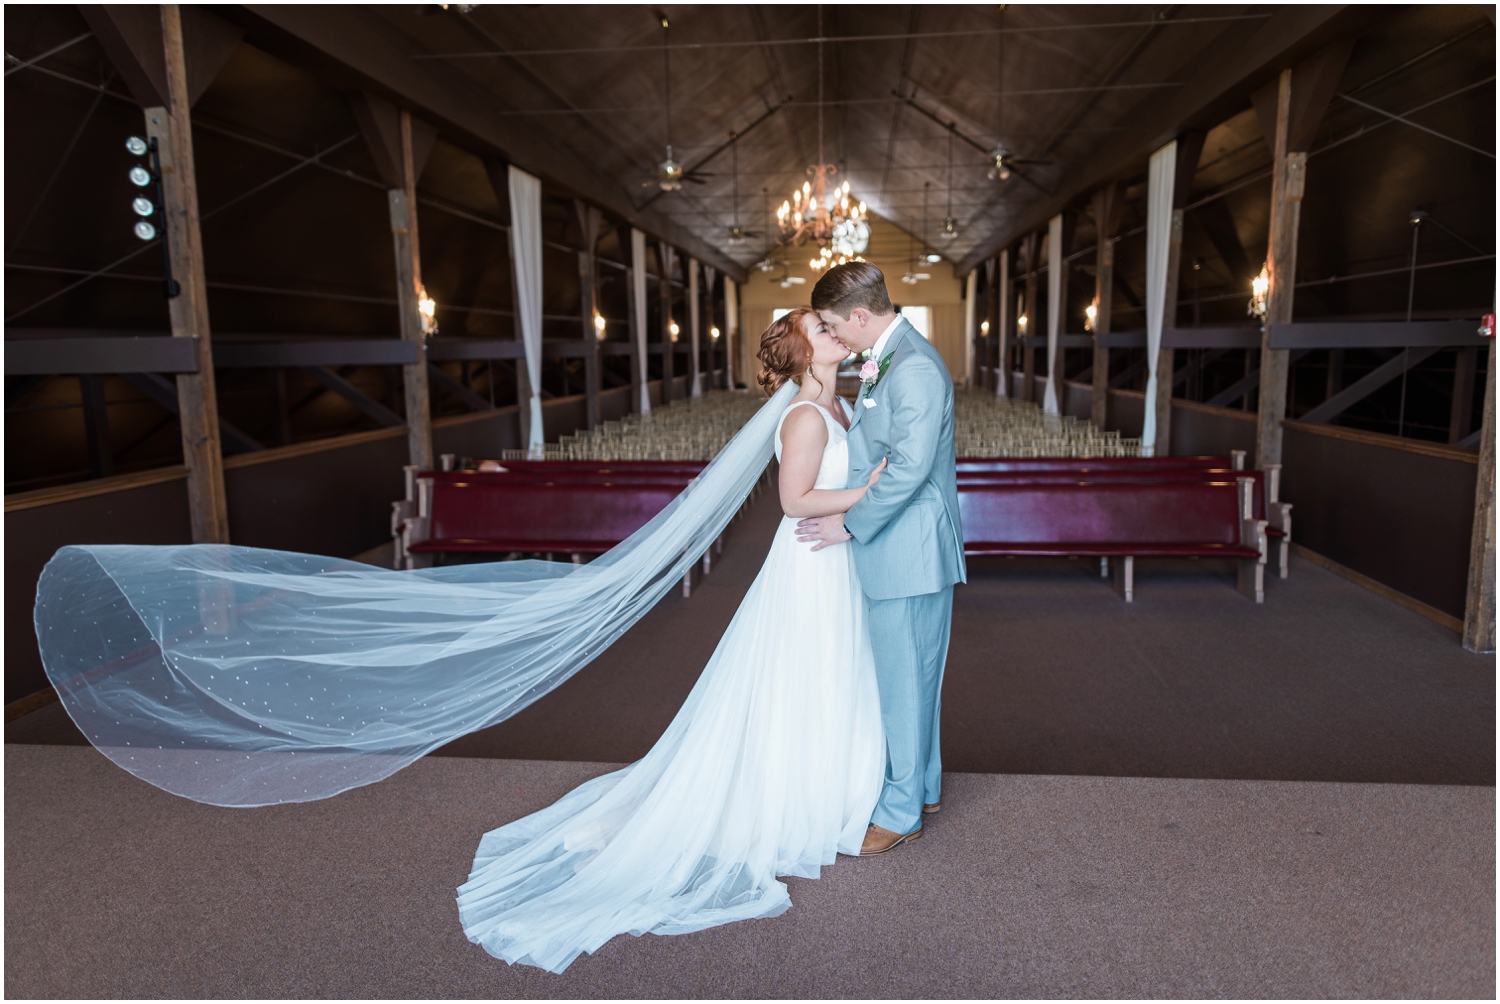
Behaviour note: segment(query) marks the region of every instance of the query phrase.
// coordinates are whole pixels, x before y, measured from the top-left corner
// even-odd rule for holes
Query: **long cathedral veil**
[[[38,586],[35,621],[43,664],[67,711],[92,744],[120,766],[153,785],[196,801],[237,808],[324,798],[382,779],[456,737],[504,721],[570,678],[645,614],[721,534],[769,463],[778,419],[797,389],[789,382],[770,399],[683,492],[641,529],[598,560],[582,566],[538,561],[495,562],[410,571],[385,570],[342,559],[227,545],[85,545],[64,547],[47,563]]]

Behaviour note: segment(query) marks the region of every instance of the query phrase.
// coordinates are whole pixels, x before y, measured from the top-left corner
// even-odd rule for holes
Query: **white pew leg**
[[[1100,578],[1109,578],[1110,569],[1109,558],[1103,555],[1100,559]]]
[[[1287,579],[1289,575],[1289,540],[1284,537],[1279,541],[1278,558],[1278,567],[1279,577],[1283,579]]]
[[[1265,566],[1259,559],[1253,558],[1239,560],[1238,578],[1237,587],[1241,593],[1258,604],[1264,603],[1264,578]]]
[[[1116,559],[1113,564],[1114,578],[1114,588],[1126,603],[1133,602],[1133,556],[1124,556]]]
[[[682,583],[682,594],[684,598],[690,598],[692,586],[692,568],[690,566],[683,576]]]

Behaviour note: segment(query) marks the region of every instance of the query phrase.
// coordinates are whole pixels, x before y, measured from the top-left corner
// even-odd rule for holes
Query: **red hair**
[[[772,394],[789,380],[798,382],[812,361],[813,349],[802,327],[803,318],[816,313],[811,308],[799,306],[771,323],[762,336],[757,356],[763,367],[757,379],[767,394]]]

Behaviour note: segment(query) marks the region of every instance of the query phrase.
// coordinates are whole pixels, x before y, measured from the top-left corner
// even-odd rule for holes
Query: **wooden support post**
[[[433,459],[429,389],[425,340],[419,304],[422,290],[416,197],[415,193],[416,173],[413,156],[412,120],[409,111],[403,109],[400,114],[400,147],[404,187],[388,191],[396,266],[401,337],[415,344],[419,352],[419,361],[403,366],[408,450],[409,462],[425,469],[432,469]]]
[[[1194,131],[1178,137],[1172,193],[1172,214],[1170,223],[1163,326],[1164,330],[1177,328],[1184,208],[1190,200],[1193,180],[1206,138],[1206,132]],[[1157,367],[1156,436],[1154,456],[1170,455],[1172,410],[1171,405],[1175,384],[1175,351],[1164,345],[1159,350]]]
[[[589,251],[579,251],[578,258],[582,335],[585,345],[589,346],[589,352],[584,358],[585,373],[586,427],[592,431],[600,423],[599,408],[600,377],[599,354],[599,335],[594,319],[597,311],[596,300],[594,255]]]
[[[1472,430],[1472,420],[1474,385],[1477,368],[1478,346],[1460,348],[1456,355],[1448,443],[1455,444],[1468,437]]]
[[[1480,440],[1480,446],[1463,636],[1464,648],[1477,653],[1489,653],[1495,651],[1495,513],[1494,509],[1496,461],[1495,424],[1496,392],[1496,350],[1492,340],[1489,351]]]
[[[113,475],[113,456],[103,375],[82,374],[77,377],[80,392],[90,475],[93,479]]]
[[[1091,408],[1091,421],[1099,430],[1107,429],[1108,417],[1110,348],[1100,344],[1099,336],[1111,332],[1112,298],[1114,279],[1114,231],[1119,217],[1119,202],[1116,183],[1109,182],[1096,192],[1093,201],[1093,212],[1097,233],[1095,308]]]
[[[144,109],[148,135],[157,140],[162,172],[167,243],[173,277],[181,291],[168,301],[172,336],[196,338],[198,372],[179,374],[176,380],[183,455],[186,468],[191,531],[194,543],[229,543],[229,534],[220,437],[190,117],[191,102],[179,4],[161,5],[161,24],[168,106]]]
[[[575,199],[574,204],[585,248],[578,253],[578,269],[582,338],[589,351],[584,358],[584,378],[586,405],[586,427],[592,431],[600,424],[599,401],[601,386],[600,348],[601,332],[597,324],[599,319],[596,247],[603,220],[602,210]]]
[[[1323,115],[1336,90],[1355,40],[1351,38],[1333,43],[1292,69],[1283,69],[1277,81],[1251,97],[1273,153],[1273,167],[1267,271],[1270,281],[1260,357],[1260,383],[1257,426],[1257,468],[1282,462],[1282,423],[1287,409],[1287,385],[1290,367],[1287,350],[1272,350],[1269,344],[1271,325],[1292,322],[1300,209],[1305,186],[1307,154]]]
[[[398,325],[401,337],[418,346],[418,360],[402,366],[404,390],[409,463],[431,470],[433,462],[430,407],[425,339],[419,305],[422,286],[415,186],[437,135],[435,128],[412,119],[410,114],[371,94],[351,94],[351,104],[375,165],[388,189],[387,198],[397,281]],[[509,201],[502,168],[487,162],[491,185],[503,205]]]
[[[631,413],[641,413],[649,409],[642,406],[647,394],[647,357],[641,350],[642,339],[638,319],[638,300],[635,278],[637,269],[633,266],[625,271],[627,298],[627,321],[630,345]]]
[[[1289,366],[1287,350],[1270,348],[1271,325],[1291,322],[1294,293],[1297,238],[1306,167],[1306,154],[1290,152],[1287,145],[1292,93],[1293,70],[1284,69],[1277,84],[1277,105],[1273,152],[1273,175],[1269,248],[1267,266],[1270,283],[1261,352],[1256,464],[1259,469],[1282,460],[1282,421],[1285,416]]]
[[[1040,234],[1030,233],[1022,240],[1026,266],[1025,291],[1025,308],[1022,315],[1027,319],[1023,328],[1018,317],[1018,338],[1022,338],[1022,370],[1023,380],[1021,401],[1032,402],[1036,400],[1034,373],[1035,369],[1035,349],[1024,341],[1043,332],[1037,299],[1036,265],[1041,243]]]
[[[991,311],[992,320],[995,326],[991,332],[996,336],[997,354],[995,377],[996,381],[995,392],[998,398],[1007,398],[1011,397],[1011,370],[1010,365],[1011,343],[1010,338],[1014,309],[1011,282],[1011,256],[1009,248],[1003,248],[998,257],[995,304]]]
[[[662,381],[661,402],[663,406],[669,405],[674,397],[675,363],[675,339],[670,329],[673,322],[673,307],[671,291],[671,276],[675,268],[675,251],[669,244],[662,242],[659,246],[658,262],[661,275],[659,285],[660,316],[659,320],[662,349]]]
[[[690,377],[688,391],[688,396],[693,397],[701,396],[700,320],[701,312],[699,278],[699,262],[690,256],[686,259],[687,281],[687,299],[689,318],[690,346]]]

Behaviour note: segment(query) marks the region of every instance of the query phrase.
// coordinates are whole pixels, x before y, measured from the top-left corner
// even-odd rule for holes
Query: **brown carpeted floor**
[[[482,831],[545,805],[605,765],[429,757],[386,781],[323,802],[253,810],[205,807],[149,788],[85,747],[6,746],[5,991],[8,997],[1287,997],[1491,997],[1495,991],[1494,792],[1489,788],[957,774],[947,778],[944,810],[920,842],[876,859],[841,859],[817,881],[792,880],[790,913],[679,937],[619,937],[560,976],[498,962],[464,939],[452,901]]]
[[[957,589],[943,712],[944,767],[962,772],[1494,785],[1495,781],[1495,659],[1465,653],[1452,632],[1307,562],[1296,560],[1289,580],[1271,579],[1265,604],[1258,608],[1234,591],[1232,569],[1218,562],[1140,562],[1135,603],[1123,604],[1089,561],[988,559],[970,562],[970,584]],[[774,492],[767,492],[731,530],[721,562],[687,600],[674,591],[602,656],[553,693],[507,722],[452,742],[439,755],[604,762],[632,762],[648,750],[676,713],[759,568],[779,515]],[[54,704],[6,725],[7,743],[84,743],[59,705]]]

